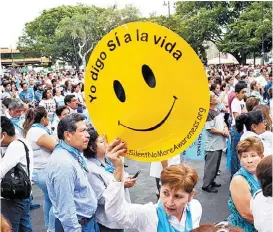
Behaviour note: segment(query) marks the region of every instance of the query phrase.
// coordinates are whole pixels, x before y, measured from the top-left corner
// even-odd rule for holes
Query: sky
[[[53,8],[62,5],[75,5],[78,3],[89,5],[93,5],[101,7],[106,7],[115,4],[117,4],[119,8],[123,8],[127,4],[132,4],[139,9],[142,16],[149,16],[149,14],[154,12],[158,15],[168,15],[168,7],[164,5],[164,0],[5,0],[1,2],[0,16],[1,24],[0,48],[1,47],[15,48],[19,36],[22,35],[25,23],[32,21],[41,14],[42,10]],[[174,3],[174,1],[170,1],[170,5]],[[171,13],[173,10],[171,8]]]

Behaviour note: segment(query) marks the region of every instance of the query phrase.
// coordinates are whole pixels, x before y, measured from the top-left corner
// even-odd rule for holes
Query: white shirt
[[[123,227],[119,227],[119,224],[118,224],[112,219],[107,216],[105,212],[105,208],[104,206],[105,200],[103,196],[103,193],[107,187],[110,182],[114,180],[113,174],[110,173],[105,170],[96,159],[92,158],[90,158],[86,160],[89,173],[87,174],[88,180],[96,195],[98,200],[98,206],[95,214],[95,218],[97,222],[109,228],[118,229],[123,229]],[[130,199],[129,188],[125,189],[125,197],[126,201],[130,203],[131,201]],[[124,176],[128,176],[127,172]]]
[[[250,206],[254,219],[254,225],[256,229],[260,232],[272,232],[273,230],[273,223],[272,212],[273,198],[271,197],[265,197],[260,189],[253,197],[250,202]]]
[[[75,109],[75,110],[69,107],[68,106],[69,110],[69,114],[76,113],[77,113],[77,109]]]
[[[41,136],[48,133],[43,129],[38,127],[31,127],[28,131],[26,137],[26,138],[30,143],[33,150],[34,168],[35,169],[41,169],[45,168],[46,165],[51,154],[52,153],[48,150],[38,145],[37,142]]]
[[[235,119],[233,113],[238,113],[240,115],[242,111],[242,109],[246,108],[245,107],[245,103],[243,99],[239,101],[236,97],[235,97],[232,102],[231,104],[232,120],[232,126],[236,125],[235,124]]]
[[[44,99],[40,101],[39,106],[44,106],[46,110],[49,115],[54,115],[56,110],[56,103],[54,99],[50,99],[44,100]]]
[[[15,140],[8,145],[8,147],[1,147],[1,154],[4,154],[0,156],[0,181],[5,176],[8,171],[9,171],[19,163],[21,163],[23,169],[25,170],[26,174],[28,174],[27,168],[27,164],[25,148],[23,144],[19,141]],[[22,138],[17,138],[24,142],[27,147],[29,150],[29,156],[30,162],[29,166],[30,176],[29,176],[31,181],[32,177],[33,167],[33,152],[32,148],[30,144],[27,140]],[[4,157],[1,156],[5,155],[4,156]]]
[[[134,229],[140,232],[157,232],[158,221],[157,210],[157,205],[150,203],[144,205],[138,204],[131,204],[127,202],[124,198],[124,182],[110,182],[110,183],[104,192],[103,195],[105,199],[105,213],[119,224],[125,229]],[[189,204],[191,212],[193,225],[193,229],[199,227],[199,225],[202,213],[202,207],[198,200],[193,199]],[[178,231],[184,232],[185,227],[186,215],[184,212],[182,218],[180,222],[172,217],[169,217],[169,221]]]
[[[160,178],[161,173],[163,169],[162,166],[161,162],[151,162],[150,171],[150,176],[157,178]],[[180,154],[173,157],[168,160],[168,166],[173,165],[180,164],[180,155]]]

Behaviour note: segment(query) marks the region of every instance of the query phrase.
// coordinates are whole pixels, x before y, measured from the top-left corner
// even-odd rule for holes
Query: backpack
[[[31,182],[29,178],[30,173],[29,168],[29,162],[30,164],[29,155],[29,150],[23,141],[19,140],[16,140],[22,143],[23,143],[25,150],[26,154],[27,166],[28,176],[26,173],[21,164],[22,163],[19,163],[14,167],[6,173],[6,174],[2,180],[1,185],[1,195],[3,198],[10,199],[25,199],[29,197],[31,192],[32,187]]]

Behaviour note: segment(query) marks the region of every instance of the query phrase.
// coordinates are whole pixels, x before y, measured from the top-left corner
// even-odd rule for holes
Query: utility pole
[[[170,18],[171,13],[170,12],[170,1],[165,2],[164,0],[163,6],[167,6],[168,8],[168,17]]]
[[[264,65],[264,36],[262,32],[262,65]],[[261,26],[263,24],[264,16],[264,10],[262,7],[262,22]]]

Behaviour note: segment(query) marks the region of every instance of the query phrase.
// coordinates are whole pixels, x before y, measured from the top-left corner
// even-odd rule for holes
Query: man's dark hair
[[[68,105],[66,104],[71,102],[74,97],[75,99],[75,95],[66,95],[64,99],[65,106],[66,105]]]
[[[11,82],[7,81],[4,81],[3,84],[4,89],[5,88],[9,85],[11,85]]]
[[[257,125],[263,122],[264,120],[264,116],[262,112],[263,111],[251,111],[247,113],[243,113],[236,118],[236,123],[235,125],[238,132],[240,133],[243,131],[244,127],[244,125],[247,131],[251,131],[252,128],[250,127],[254,124],[255,125]]]
[[[24,85],[28,85],[26,83],[21,83],[20,85],[22,89]]]
[[[5,98],[2,100],[2,104],[8,109],[9,104],[13,101],[12,100],[11,98]]]
[[[58,81],[56,79],[52,79],[51,81],[52,85],[54,83]]]
[[[69,109],[67,106],[60,106],[58,107],[57,107],[56,111],[56,115],[59,116],[61,116],[62,112],[66,109],[70,110]]]
[[[5,116],[1,116],[1,123],[2,133],[5,132],[8,134],[6,135],[13,137],[11,136],[15,136],[15,128],[10,119],[9,119]]]
[[[211,84],[210,91],[213,91],[214,92],[217,87],[217,84]]]
[[[247,85],[245,81],[239,81],[235,86],[235,92],[238,93],[243,89],[248,87],[247,86]]]
[[[77,113],[73,113],[69,115],[68,115],[61,120],[60,121],[58,125],[57,130],[58,138],[64,140],[64,132],[66,131],[71,132],[75,132],[77,128],[76,124],[81,121],[85,120],[87,118],[82,114]]]

